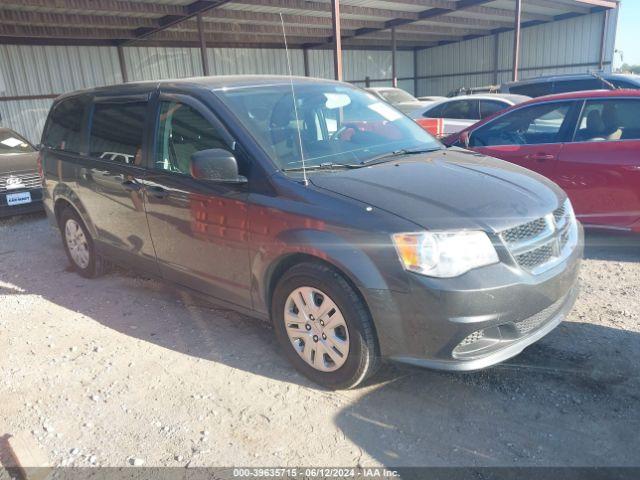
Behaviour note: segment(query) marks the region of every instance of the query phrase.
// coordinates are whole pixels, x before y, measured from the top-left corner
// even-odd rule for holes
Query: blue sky
[[[629,64],[634,65],[640,65],[640,50],[639,46],[640,40],[640,1],[636,0],[623,0],[621,3],[621,8],[618,21],[618,30],[616,40],[616,49],[624,51],[624,61]],[[615,65],[619,65],[619,56],[616,54]]]

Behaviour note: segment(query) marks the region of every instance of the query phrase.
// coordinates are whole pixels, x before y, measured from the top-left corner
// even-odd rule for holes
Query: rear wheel
[[[62,213],[60,217],[60,228],[62,236],[64,248],[71,264],[75,271],[86,278],[93,278],[99,276],[103,271],[103,260],[96,254],[93,241],[84,223],[77,213],[72,208],[66,208]]]
[[[281,278],[274,292],[271,314],[277,337],[287,356],[296,369],[315,382],[329,388],[341,389],[356,387],[376,371],[379,362],[377,344],[372,322],[364,302],[343,276],[328,266],[312,263],[305,263],[293,267]]]

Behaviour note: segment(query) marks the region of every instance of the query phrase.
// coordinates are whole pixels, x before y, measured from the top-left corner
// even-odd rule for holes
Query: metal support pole
[[[498,32],[494,36],[494,61],[493,84],[498,86],[499,80],[500,50],[499,45],[500,41]]]
[[[339,0],[331,0],[332,12],[332,21],[334,45],[333,51],[334,63],[334,75],[336,80],[342,81],[342,59],[341,36],[340,13],[340,7]]]
[[[307,77],[311,76],[310,75],[309,64],[308,49],[309,48],[303,48],[303,54],[304,74]]]
[[[208,77],[209,73],[209,68],[207,52],[206,42],[203,25],[202,15],[201,13],[197,15],[197,25],[199,38],[201,58],[202,64],[203,75]]]
[[[397,74],[396,51],[396,34],[395,27],[391,27],[391,42],[392,64],[392,86],[397,89],[398,83]]]
[[[520,55],[521,27],[522,9],[522,0],[516,0],[516,2],[514,32],[513,60],[513,64],[512,81],[518,81],[518,75]]]
[[[413,52],[413,70],[414,76],[413,78],[414,82],[414,96],[418,97],[418,49],[414,47]]]
[[[600,58],[599,67],[600,71],[604,70],[606,59],[606,45],[608,33],[609,15],[610,11],[606,9],[604,13],[603,28],[600,47]]]
[[[122,45],[118,45],[117,47],[117,51],[120,69],[123,82],[123,83],[127,83],[128,81],[128,74]]]

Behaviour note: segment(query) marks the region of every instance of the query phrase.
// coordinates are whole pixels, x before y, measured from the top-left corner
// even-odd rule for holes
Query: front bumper
[[[376,327],[382,355],[389,359],[415,365],[444,370],[467,371],[482,369],[503,361],[520,353],[524,348],[540,339],[561,323],[573,306],[578,292],[578,276],[583,250],[583,233],[580,227],[578,245],[568,257],[548,271],[538,275],[533,275],[513,266],[502,263],[472,271],[460,277],[452,279],[437,279],[411,274],[409,293],[375,290],[364,293]]]

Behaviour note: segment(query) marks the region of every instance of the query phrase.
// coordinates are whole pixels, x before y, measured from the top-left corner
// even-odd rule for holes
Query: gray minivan
[[[71,265],[84,277],[99,276],[108,260],[156,276],[224,306],[270,321],[285,354],[296,368],[317,383],[332,388],[353,388],[375,372],[381,358],[458,372],[483,368],[512,357],[556,327],[574,304],[582,247],[582,231],[565,194],[547,179],[515,165],[456,148],[448,149],[387,103],[349,84],[317,79],[270,76],[232,76],[127,84],[72,93],[58,98],[52,106],[42,138],[46,211],[59,230]]]

